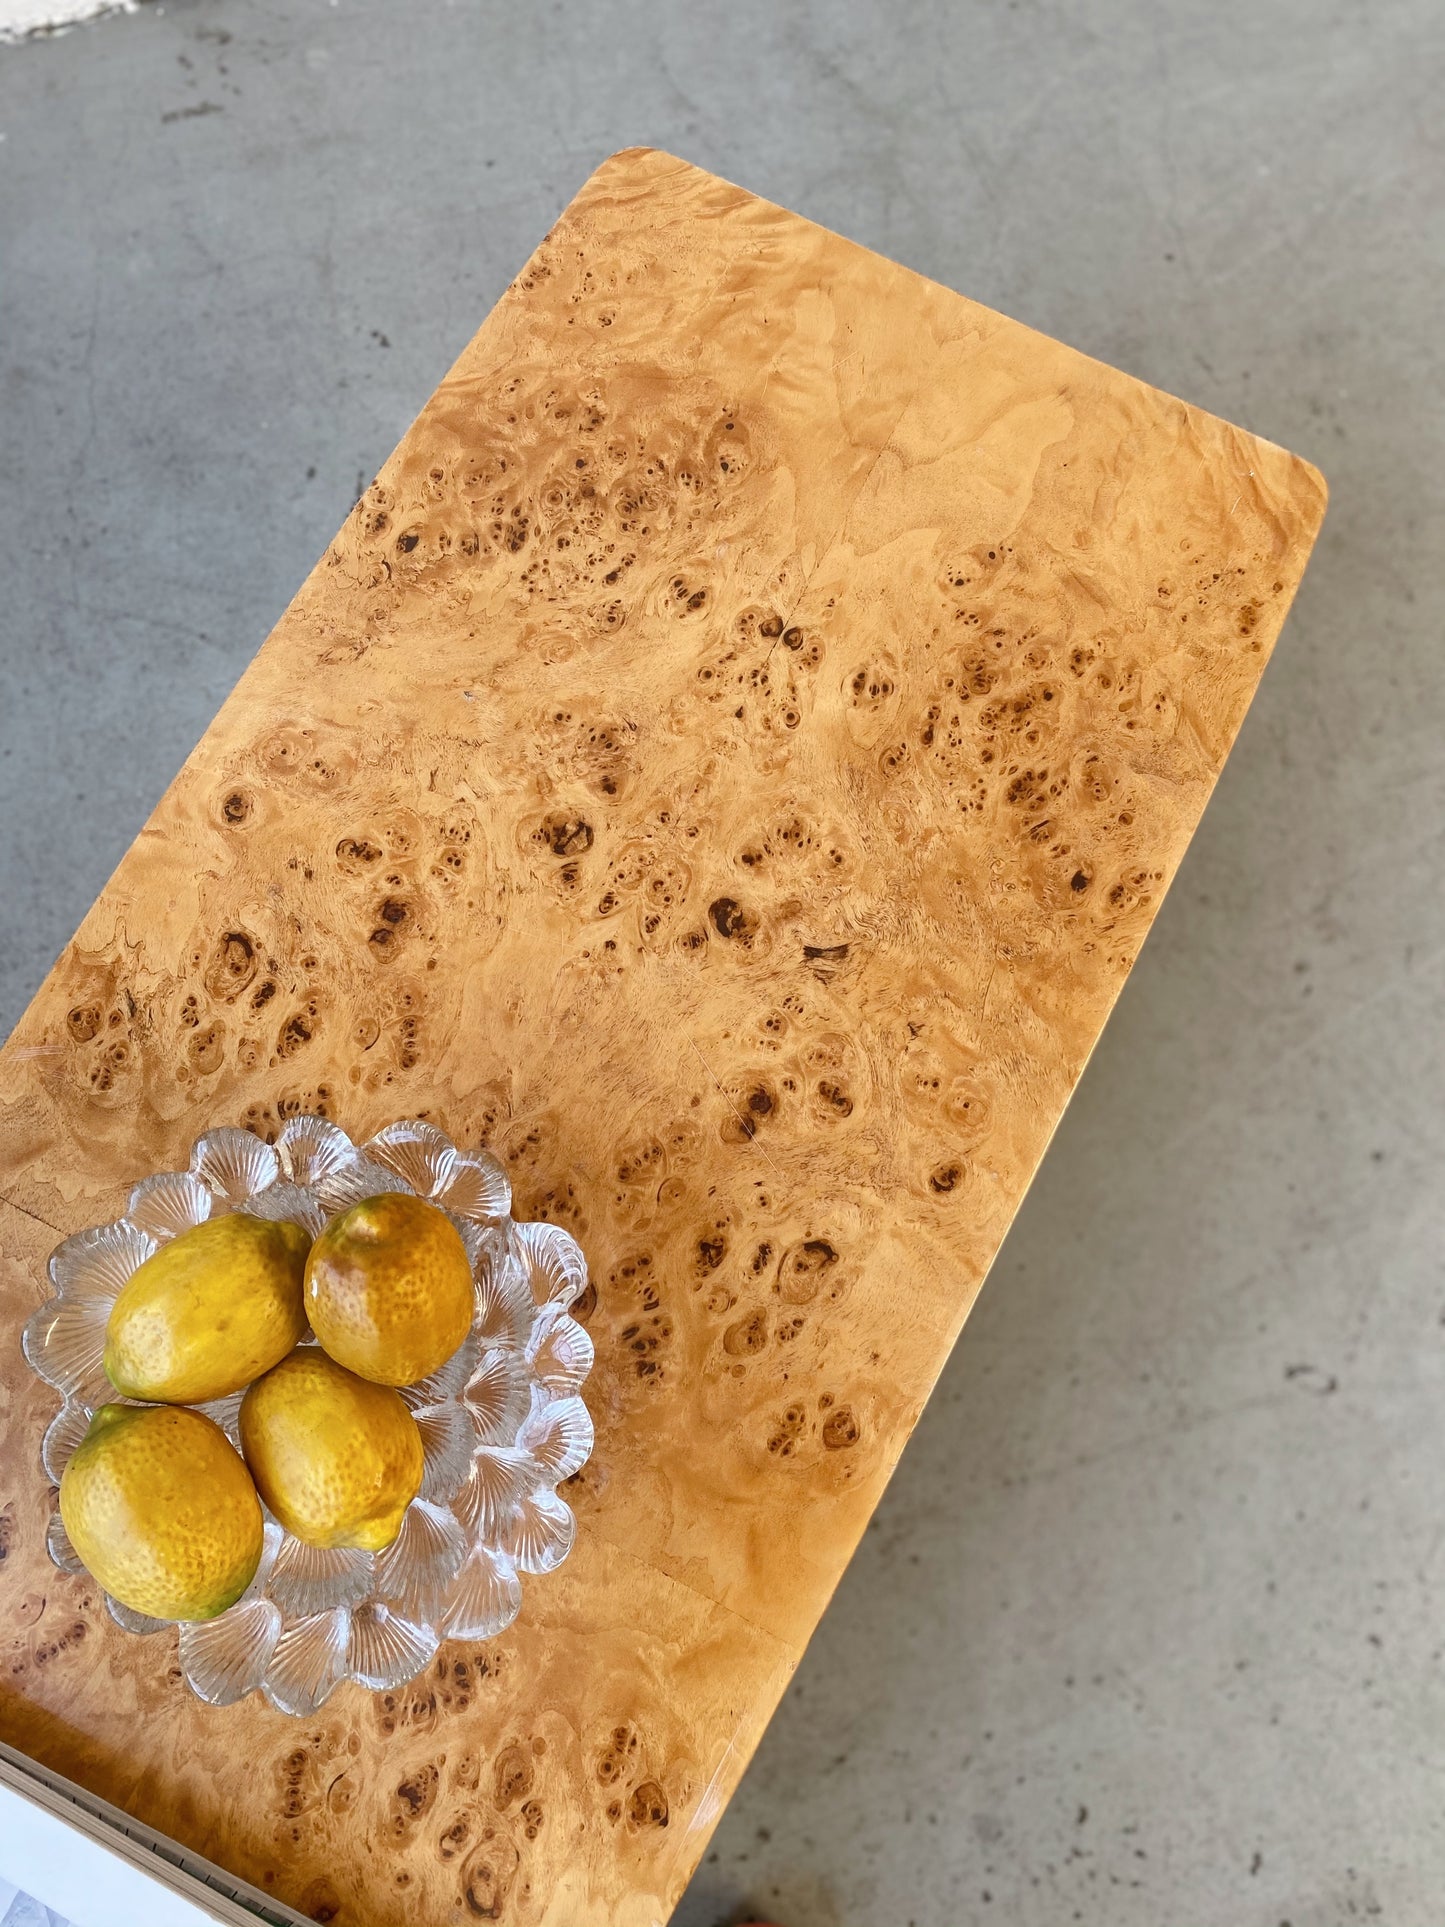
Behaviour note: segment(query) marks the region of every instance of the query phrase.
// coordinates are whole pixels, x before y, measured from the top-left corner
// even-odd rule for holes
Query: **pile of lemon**
[[[286,1530],[312,1547],[383,1549],[394,1539],[423,1478],[423,1441],[398,1387],[424,1379],[453,1355],[470,1330],[474,1303],[471,1269],[461,1237],[441,1209],[409,1194],[387,1193],[357,1203],[332,1220],[314,1243],[300,1226],[237,1213],[201,1223],[162,1247],[139,1267],[116,1298],[106,1329],[105,1369],[117,1392],[137,1404],[109,1403],[98,1410],[60,1480],[60,1515],[76,1552],[106,1593],[137,1612],[162,1619],[204,1620],[227,1610],[251,1584],[263,1549],[261,1500]],[[244,1390],[239,1419],[241,1455],[214,1421],[193,1408]],[[309,1324],[318,1344],[301,1345]]]

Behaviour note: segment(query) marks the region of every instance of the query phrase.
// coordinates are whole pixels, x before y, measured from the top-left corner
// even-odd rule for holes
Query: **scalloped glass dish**
[[[22,1343],[31,1368],[65,1401],[41,1443],[42,1465],[56,1486],[96,1407],[117,1399],[102,1367],[104,1335],[111,1305],[129,1277],[162,1243],[209,1217],[234,1209],[299,1222],[314,1235],[351,1202],[386,1191],[407,1191],[441,1205],[461,1233],[472,1262],[476,1306],[472,1330],[458,1351],[431,1377],[402,1391],[422,1433],[425,1475],[396,1540],[382,1553],[312,1548],[289,1535],[267,1512],[261,1565],[243,1598],[215,1620],[179,1623],[179,1661],[190,1687],[209,1704],[229,1704],[258,1689],[281,1712],[309,1716],[346,1679],[373,1690],[393,1689],[422,1670],[446,1638],[489,1639],[509,1626],[520,1609],[521,1577],[554,1571],[573,1546],[575,1519],[556,1487],[587,1462],[594,1430],[580,1391],[594,1358],[591,1340],[569,1311],[588,1279],[576,1240],[558,1226],[512,1220],[510,1181],[490,1153],[461,1151],[429,1123],[399,1121],[359,1148],[332,1122],[308,1115],[287,1121],[274,1147],[242,1128],[218,1128],[196,1140],[188,1171],[149,1177],[133,1190],[125,1217],[66,1239],[49,1257],[53,1297],[28,1320]],[[56,1509],[48,1527],[49,1555],[65,1573],[83,1571]],[[146,1618],[106,1596],[110,1616],[130,1633],[151,1634],[175,1622]],[[201,1409],[238,1445],[239,1393]]]

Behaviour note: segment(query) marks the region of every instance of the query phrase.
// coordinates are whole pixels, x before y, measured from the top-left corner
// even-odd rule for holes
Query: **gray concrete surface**
[[[1179,883],[891,1492],[678,1916],[683,1927],[716,1927],[754,1906],[794,1927],[1025,1926],[1437,1927],[1445,1912],[1445,1121],[1445,698],[1443,687],[1445,387],[1444,17],[1437,0],[952,0],[746,0],[685,6],[173,0],[0,54],[0,791],[0,1025],[8,1025],[359,489],[564,201],[601,156],[633,141],[664,144],[973,295],[1312,456],[1332,480],[1331,518],[1273,667]]]

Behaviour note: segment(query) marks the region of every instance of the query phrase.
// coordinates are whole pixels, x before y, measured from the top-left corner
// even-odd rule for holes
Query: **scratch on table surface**
[[[756,1124],[739,1109],[701,1052],[694,1040],[689,1037],[688,1041],[703,1068],[712,1079],[718,1090],[733,1112],[743,1130],[745,1138],[759,1150],[779,1179],[784,1175],[758,1137]]]

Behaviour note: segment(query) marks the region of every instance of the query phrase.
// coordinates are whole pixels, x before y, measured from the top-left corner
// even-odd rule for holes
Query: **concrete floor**
[[[1445,1301],[1445,892],[1445,486],[1444,16],[1437,0],[934,0],[500,6],[425,0],[175,0],[0,54],[0,526],[7,532],[0,623],[0,1028],[6,1028],[360,488],[567,197],[606,152],[659,143],[1315,459],[1333,484],[1331,518],[1264,689],[1154,937],[898,1477],[677,1919],[711,1927],[754,1905],[796,1927],[956,1923],[1438,1927],[1445,1900]]]

